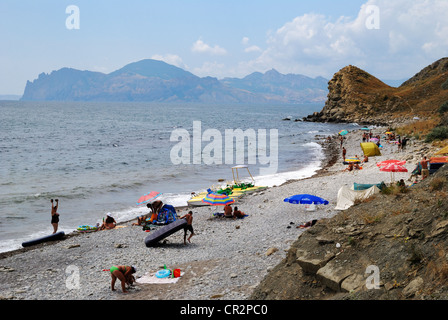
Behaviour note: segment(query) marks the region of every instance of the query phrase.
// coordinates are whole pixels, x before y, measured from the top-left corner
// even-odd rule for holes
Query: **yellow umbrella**
[[[435,155],[448,154],[448,146],[447,146],[443,148],[436,153],[435,154]]]

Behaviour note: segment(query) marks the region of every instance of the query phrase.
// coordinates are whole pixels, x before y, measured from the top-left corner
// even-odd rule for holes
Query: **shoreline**
[[[335,139],[331,139],[331,146],[327,143],[322,142],[324,137],[316,134],[315,138],[317,143],[321,146],[324,156],[321,162],[321,168],[317,170],[312,176],[297,180],[298,179],[294,179],[288,180],[279,185],[280,186],[286,185],[292,183],[303,180],[312,178],[318,176],[322,174],[329,168],[337,162],[338,156],[332,152],[331,153],[330,147],[335,147],[337,143],[336,143]],[[0,261],[5,258],[26,252],[32,250],[38,249],[44,246],[51,245],[70,238],[78,236],[83,235],[83,233],[78,232],[74,229],[71,233],[66,233],[63,240],[59,240],[52,242],[43,243],[31,246],[32,247],[24,247],[11,250],[3,252],[0,252]],[[187,206],[175,206],[176,212],[192,210],[198,207],[191,206],[185,205]],[[136,218],[131,219],[118,222],[117,221],[117,225],[125,225],[130,223],[136,220]],[[269,188],[277,187],[278,186],[268,187]],[[338,136],[335,133],[334,136]]]
[[[385,160],[391,156],[409,159],[418,153],[420,142],[408,146],[406,152],[397,153],[394,145],[385,145],[383,156],[372,158],[359,172],[343,172],[340,148],[336,139],[328,145],[323,138],[319,143],[323,146],[324,156],[321,168],[313,176],[299,180],[290,180],[280,185],[246,195],[239,199],[235,205],[250,216],[240,220],[214,218],[211,213],[222,210],[212,207],[186,207],[179,209],[178,215],[182,216],[187,209],[194,212],[193,224],[196,235],[189,244],[183,245],[183,231],[176,233],[167,238],[165,243],[152,248],[146,248],[143,241],[147,235],[140,227],[132,226],[132,220],[119,223],[120,228],[92,233],[78,233],[74,236],[67,235],[64,240],[16,250],[0,254],[0,264],[10,272],[0,272],[0,298],[11,299],[111,300],[120,299],[147,299],[236,300],[247,299],[268,272],[284,258],[291,245],[305,231],[296,227],[308,221],[330,218],[340,212],[334,210],[339,186],[360,183],[376,183],[379,176],[376,162]],[[138,270],[136,274],[137,280],[166,265],[170,268],[179,268],[185,273],[176,284],[135,284],[127,295],[122,294],[118,284],[116,292],[110,291],[110,274],[100,271],[114,264],[136,265]],[[300,193],[313,193],[331,202],[329,206],[320,206],[314,211],[304,210],[302,206],[284,203],[283,198]],[[360,153],[359,142],[360,138],[359,129],[346,135],[347,157]],[[81,287],[76,289],[67,288],[67,268],[71,266],[80,270]],[[409,171],[413,170],[414,164],[411,160],[407,165]],[[388,183],[389,173],[383,173],[383,179]],[[401,175],[409,178],[410,172]],[[35,274],[28,275],[31,268]],[[383,130],[375,127],[374,132]]]

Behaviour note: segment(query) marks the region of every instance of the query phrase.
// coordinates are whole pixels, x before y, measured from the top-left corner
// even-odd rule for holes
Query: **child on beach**
[[[58,199],[55,199],[56,203],[55,207],[53,203],[53,199],[51,199],[51,206],[52,204],[51,214],[52,218],[51,219],[51,223],[53,226],[54,230],[53,234],[55,234],[57,232],[59,219],[59,213],[57,212],[58,206]]]
[[[139,226],[141,226],[145,221],[146,223],[147,215],[142,215],[137,217],[137,222],[132,224],[134,227],[134,225]]]
[[[193,213],[194,212],[190,211],[189,212],[180,218],[181,219],[185,218],[187,221],[187,225],[184,229],[184,243],[186,246],[186,241],[187,231],[191,231],[189,232],[191,233],[188,239],[188,241],[189,243],[191,238],[194,234],[195,236],[192,225],[193,217]]]
[[[112,291],[115,291],[115,284],[117,277],[121,282],[121,284],[123,293],[129,293],[126,289],[126,284],[131,285],[132,285],[135,280],[134,276],[132,275],[136,272],[136,268],[133,266],[123,266],[119,265],[121,266],[114,266],[110,268],[111,277],[112,277],[111,283],[111,287]]]

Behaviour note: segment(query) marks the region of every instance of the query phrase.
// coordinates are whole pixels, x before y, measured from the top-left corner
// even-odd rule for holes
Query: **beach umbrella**
[[[349,133],[348,132],[347,130],[342,130],[337,133],[342,136],[343,136]]]
[[[284,202],[288,202],[294,204],[321,204],[328,205],[329,203],[328,201],[317,196],[306,194],[299,194],[284,199]]]
[[[383,167],[386,166],[390,164],[396,164],[401,166],[405,164],[407,162],[404,160],[398,160],[390,159],[392,160],[387,160],[380,162],[377,163],[378,168],[379,167]]]
[[[163,194],[161,192],[153,191],[149,193],[142,196],[138,199],[137,204],[138,205],[145,203],[146,203],[153,200]]]
[[[377,138],[370,138],[370,142],[377,142],[380,140]]]
[[[406,168],[399,164],[394,163],[390,163],[380,168],[380,171],[389,172],[391,172],[391,182],[395,181],[394,180],[394,173],[397,172],[408,172],[408,170]]]
[[[371,129],[366,127],[362,127],[364,128],[361,128],[361,130],[368,131],[372,130]]]
[[[212,193],[208,193],[202,200],[202,202],[212,205],[217,206],[215,205],[220,205],[225,206],[225,205],[234,203],[234,199],[230,198],[230,197],[223,193],[223,194]]]

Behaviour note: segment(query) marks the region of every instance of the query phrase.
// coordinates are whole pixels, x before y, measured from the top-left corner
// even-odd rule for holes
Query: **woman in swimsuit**
[[[103,224],[100,226],[99,230],[110,229],[112,229],[116,227],[116,222],[114,218],[112,216],[110,212],[106,214],[108,215],[107,216],[105,222],[103,219]]]
[[[53,226],[54,230],[53,234],[55,234],[57,232],[59,219],[59,214],[57,213],[58,205],[58,199],[54,200],[56,201],[56,205],[54,207],[53,200],[52,198],[51,201],[52,207],[51,212],[52,219],[51,217],[51,223]]]
[[[115,284],[117,277],[121,282],[121,284],[123,293],[127,293],[128,292],[126,289],[126,284],[132,285],[135,280],[132,274],[136,272],[136,268],[133,266],[114,266],[110,268],[110,270],[112,279],[111,283],[111,287],[112,291],[115,291]]]

